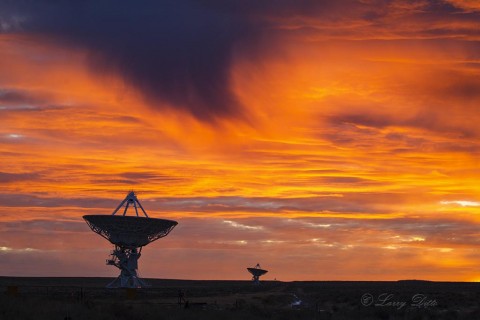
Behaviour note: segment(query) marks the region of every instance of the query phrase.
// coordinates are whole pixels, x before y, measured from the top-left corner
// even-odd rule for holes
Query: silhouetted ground
[[[248,281],[211,281],[146,279],[152,286],[146,289],[133,290],[115,289],[105,289],[104,285],[113,279],[101,278],[30,278],[0,277],[0,319],[94,319],[154,319],[158,320],[167,319],[313,319],[480,319],[480,283],[434,282],[418,281],[378,282],[292,282],[266,281],[257,287]],[[179,291],[184,292],[184,301],[178,304]]]

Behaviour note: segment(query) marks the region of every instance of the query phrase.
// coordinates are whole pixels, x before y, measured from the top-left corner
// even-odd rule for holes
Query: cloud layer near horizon
[[[244,267],[260,262],[272,270],[271,276],[282,280],[321,279],[357,279],[380,280],[416,277],[438,280],[475,280],[480,259],[476,253],[479,204],[479,169],[480,41],[479,8],[467,1],[351,1],[284,1],[270,2],[189,1],[145,2],[142,6],[112,1],[86,1],[78,4],[22,1],[0,3],[0,214],[2,269],[8,275],[48,275],[56,262],[55,275],[113,275],[117,272],[101,265],[109,245],[90,231],[80,218],[83,214],[110,213],[128,190],[135,189],[150,215],[180,220],[178,228],[168,237],[149,247],[141,262],[142,274],[157,277],[212,278],[243,278]],[[91,252],[99,260],[74,258],[73,249]],[[191,258],[198,262],[198,274],[192,276],[186,267]],[[38,262],[39,268],[17,267],[28,258]],[[155,259],[167,261],[160,271],[153,267]],[[214,260],[222,272],[212,273],[210,263]]]

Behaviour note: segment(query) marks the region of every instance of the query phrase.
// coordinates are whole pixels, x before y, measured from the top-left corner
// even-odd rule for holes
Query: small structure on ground
[[[248,272],[252,274],[252,279],[255,284],[259,284],[259,277],[267,273],[269,271],[262,269],[261,270],[260,264],[256,263],[258,264],[254,267],[252,268],[247,268]]]

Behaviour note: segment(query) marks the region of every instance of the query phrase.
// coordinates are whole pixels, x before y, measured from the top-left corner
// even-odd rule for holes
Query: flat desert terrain
[[[480,283],[433,282],[410,280],[386,282],[338,281],[289,282],[273,281],[264,281],[259,285],[255,285],[249,281],[212,281],[145,279],[152,286],[145,289],[107,289],[103,287],[113,279],[107,278],[56,278],[0,277],[0,319],[106,319],[172,319],[367,319],[480,319]]]

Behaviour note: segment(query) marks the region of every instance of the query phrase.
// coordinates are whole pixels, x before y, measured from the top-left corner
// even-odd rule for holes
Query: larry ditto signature
[[[364,293],[361,298],[361,304],[364,306],[387,307],[391,307],[395,308],[399,310],[408,306],[412,307],[421,308],[425,308],[434,307],[438,305],[437,301],[434,299],[430,299],[424,294],[417,294],[413,295],[410,301],[406,301],[396,300],[394,294],[388,293],[383,293],[375,297],[369,293]]]

